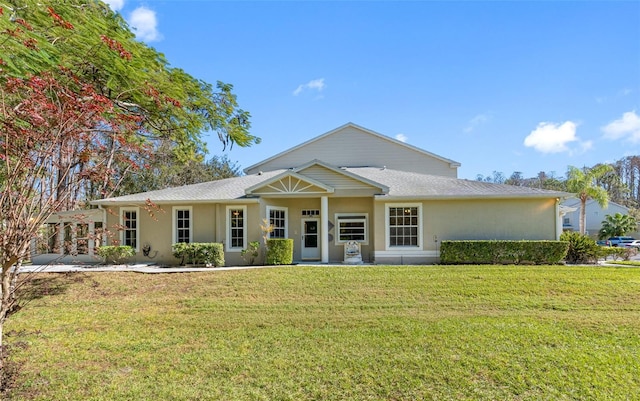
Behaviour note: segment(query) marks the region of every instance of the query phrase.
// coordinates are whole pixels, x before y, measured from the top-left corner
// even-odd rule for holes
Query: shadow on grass
[[[65,293],[71,284],[76,283],[83,283],[87,280],[92,281],[91,285],[95,287],[99,285],[96,281],[92,279],[86,274],[82,272],[68,272],[64,273],[45,273],[34,275],[26,275],[20,279],[19,284],[18,298],[21,304],[25,303],[48,296],[53,296]]]
[[[57,273],[47,273],[27,274],[21,275],[17,285],[17,302],[9,313],[11,315],[16,313],[29,302],[49,296],[61,295],[67,291],[71,284],[78,283],[83,283],[89,279],[93,287],[97,287],[99,283],[91,278],[86,274],[82,272],[68,272],[63,274]],[[0,400],[9,399],[12,389],[16,388],[18,378],[20,373],[21,365],[13,361],[10,356],[13,349],[18,348],[24,348],[28,347],[27,342],[20,340],[20,338],[34,333],[10,331],[5,334],[7,339],[11,337],[11,342],[4,340],[4,346],[0,346],[0,394]]]

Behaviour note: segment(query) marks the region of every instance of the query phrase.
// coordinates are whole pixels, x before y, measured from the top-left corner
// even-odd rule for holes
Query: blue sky
[[[500,1],[402,1],[398,2],[330,1],[157,1],[109,0],[110,7],[123,15],[141,40],[165,54],[171,65],[212,84],[219,80],[233,84],[240,106],[252,114],[252,133],[262,138],[262,143],[247,149],[236,147],[227,154],[243,168],[351,121],[357,124],[461,163],[458,177],[471,179],[500,170],[507,176],[518,170],[528,178],[543,170],[563,177],[568,165],[583,167],[640,154],[640,1],[538,1],[530,2]],[[221,144],[210,134],[209,154],[221,154]]]

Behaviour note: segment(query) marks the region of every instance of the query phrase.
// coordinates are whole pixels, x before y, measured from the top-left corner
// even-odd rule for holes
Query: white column
[[[328,196],[321,196],[321,208],[320,212],[321,222],[320,234],[321,258],[321,263],[329,263],[329,249],[328,232],[329,228],[328,221]]]

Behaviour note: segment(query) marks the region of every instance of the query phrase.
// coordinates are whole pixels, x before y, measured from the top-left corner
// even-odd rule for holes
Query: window
[[[227,224],[228,230],[227,251],[240,251],[245,247],[246,241],[246,229],[245,224],[246,210],[246,206],[237,207],[227,206]]]
[[[287,208],[277,207],[267,207],[267,212],[269,216],[269,221],[274,230],[270,234],[269,238],[287,238]]]
[[[76,227],[76,253],[83,255],[87,255],[89,252],[89,224],[85,223],[79,223]]]
[[[72,254],[73,250],[73,232],[74,226],[70,223],[65,223],[64,226],[64,241],[63,245],[64,255],[68,255]]]
[[[59,239],[60,229],[60,224],[56,223],[48,223],[47,226],[46,236],[47,244],[47,253],[56,254],[60,254],[60,243]]]
[[[192,242],[192,207],[173,207],[173,243],[188,243]]]
[[[408,205],[389,206],[387,210],[388,218],[388,243],[389,247],[421,247],[420,229],[420,215],[421,209],[418,204],[410,204]]]
[[[104,241],[103,237],[104,237],[103,223],[101,222],[94,222],[94,248],[97,248],[103,245]]]
[[[121,236],[121,244],[130,246],[134,248],[137,253],[138,249],[138,237],[139,233],[138,226],[138,208],[123,208],[121,212],[121,223],[123,230]]]
[[[310,209],[306,210],[306,209],[301,211],[303,212],[301,213],[303,217],[317,217],[320,215],[320,211],[316,209]]]
[[[336,219],[338,231],[337,239],[336,243],[343,243],[349,241],[356,241],[364,243],[368,242],[367,233],[367,224],[368,214],[336,214]]]

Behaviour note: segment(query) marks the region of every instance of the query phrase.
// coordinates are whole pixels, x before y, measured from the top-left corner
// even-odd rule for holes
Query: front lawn
[[[150,275],[122,273],[39,274],[37,290],[22,310],[8,320],[6,339],[19,372],[10,400],[486,400],[613,400],[640,399],[640,270],[633,268],[542,266],[355,266],[309,267],[296,266],[269,269]]]

